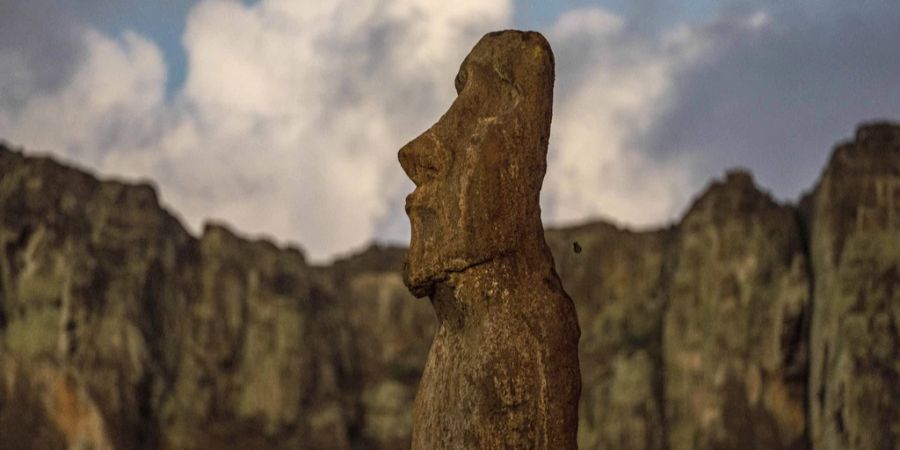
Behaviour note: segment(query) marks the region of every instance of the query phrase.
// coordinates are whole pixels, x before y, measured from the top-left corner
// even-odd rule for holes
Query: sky
[[[454,99],[454,77],[463,58],[485,32],[509,28],[538,30],[548,38],[557,59],[554,114],[542,202],[544,224],[557,227],[600,218],[639,230],[677,221],[700,190],[731,167],[752,170],[759,185],[781,201],[794,201],[814,184],[836,142],[850,138],[859,122],[900,117],[900,4],[895,1],[795,0],[520,0],[435,2],[426,0],[159,0],[0,0],[0,139],[34,154],[48,154],[103,176],[154,183],[164,203],[195,233],[209,220],[227,222],[242,233],[304,248],[311,261],[321,262],[360,250],[371,242],[406,243],[410,234],[403,199],[414,188],[397,164],[396,151],[436,121]]]

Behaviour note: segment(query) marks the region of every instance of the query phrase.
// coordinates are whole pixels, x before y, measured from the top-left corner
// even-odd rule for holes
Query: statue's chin
[[[435,277],[412,269],[417,266],[414,264],[410,264],[408,258],[403,265],[403,279],[404,283],[409,290],[415,297],[420,298],[432,295],[435,288]]]

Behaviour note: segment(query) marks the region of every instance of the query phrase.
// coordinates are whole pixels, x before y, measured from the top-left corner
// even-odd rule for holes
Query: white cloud
[[[608,37],[623,30],[624,24],[623,18],[601,8],[593,7],[589,8],[572,10],[561,15],[553,26],[552,33],[555,39],[563,40],[568,39],[576,39],[586,36],[601,38]]]
[[[698,65],[717,50],[717,39],[708,32],[715,24],[704,26],[683,26],[654,35],[632,33],[621,18],[599,8],[569,11],[561,16],[548,35],[556,53],[558,82],[548,170],[543,195],[545,221],[556,224],[588,220],[599,216],[624,224],[640,227],[662,224],[673,219],[683,209],[696,186],[692,184],[692,162],[686,154],[666,158],[646,153],[640,146],[641,137],[652,131],[660,118],[675,101],[675,79],[683,71]],[[766,15],[754,15],[750,19],[733,24],[729,29],[759,28],[765,24]]]
[[[55,92],[32,92],[23,109],[4,108],[0,114],[0,136],[29,148],[52,150],[107,173],[152,178],[160,184],[163,198],[196,229],[207,217],[225,220],[242,230],[299,242],[315,260],[362,245],[372,239],[378,222],[388,215],[402,215],[402,205],[390,210],[387,198],[400,199],[410,188],[396,160],[396,150],[435,121],[454,97],[453,80],[461,59],[483,33],[509,24],[510,2],[427,2],[422,0],[303,2],[264,0],[250,6],[232,1],[203,1],[190,12],[184,42],[190,66],[185,86],[172,102],[164,103],[165,67],[155,46],[131,32],[117,40],[85,29],[83,46],[87,51],[71,80]],[[1,86],[28,78],[16,75],[15,80],[0,79]]]
[[[13,89],[0,91],[0,125],[2,136],[12,142],[28,145],[31,149],[60,152],[67,157],[95,167],[102,166],[102,159],[111,151],[130,151],[153,136],[148,134],[152,127],[164,97],[165,68],[161,54],[153,44],[138,35],[128,32],[119,40],[112,40],[95,31],[85,29],[81,35],[79,45],[85,49],[83,59],[66,85],[49,93],[37,90],[26,81],[33,78],[32,68],[12,61],[13,71],[5,72],[8,63],[0,58],[5,74],[0,85],[15,85]]]
[[[759,29],[768,26],[771,22],[771,18],[767,12],[763,11],[757,11],[750,16],[746,21],[749,28],[754,29]]]
[[[702,52],[697,50],[691,36],[674,43],[671,36],[658,40],[629,38],[619,18],[605,11],[594,8],[587,10],[574,10],[563,15],[549,35],[556,49],[558,66],[565,67],[570,58],[578,58],[582,70],[574,81],[562,83],[563,88],[558,92],[550,154],[551,158],[544,195],[547,206],[545,216],[550,222],[569,222],[602,216],[633,225],[657,224],[670,218],[682,204],[687,190],[688,168],[676,162],[655,160],[635,147],[634,140],[651,126],[669,99],[673,75],[683,64],[691,64]],[[560,78],[575,78],[563,73]]]
[[[260,233],[299,243],[315,261],[354,249],[375,238],[406,241],[408,234],[402,199],[412,187],[396,162],[396,150],[436,121],[454,99],[453,80],[461,60],[483,33],[510,25],[511,1],[347,0],[320,2],[265,0],[249,5],[235,1],[205,0],[191,10],[183,40],[189,64],[185,86],[173,99],[165,100],[165,63],[156,45],[131,31],[114,38],[87,28],[78,28],[80,55],[69,77],[54,88],[39,88],[32,81],[35,69],[28,59],[0,46],[0,137],[33,150],[49,151],[109,174],[153,179],[160,185],[162,198],[196,230],[209,218],[227,221],[243,232]],[[652,37],[630,34],[627,21],[604,10],[595,7],[563,14],[548,35],[556,53],[558,81],[549,170],[544,189],[545,219],[557,223],[603,216],[639,226],[668,220],[687,200],[690,161],[661,159],[640,151],[635,142],[652,127],[673,98],[673,79],[682,69],[696,64],[715,48],[715,40],[701,27],[685,27]],[[769,18],[759,14],[747,20],[750,28],[764,27]]]

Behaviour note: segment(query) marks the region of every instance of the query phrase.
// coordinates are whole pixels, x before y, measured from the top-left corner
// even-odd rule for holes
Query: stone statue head
[[[540,218],[539,193],[546,168],[546,155],[552,112],[552,94],[554,75],[554,59],[548,43],[538,32],[503,31],[488,34],[479,41],[463,62],[455,81],[458,96],[438,122],[399,150],[400,165],[417,187],[406,199],[406,211],[411,221],[411,241],[404,272],[405,281],[411,292],[420,297],[432,294],[436,282],[447,279],[450,272],[458,272],[501,256],[510,255],[535,245],[544,245]]]

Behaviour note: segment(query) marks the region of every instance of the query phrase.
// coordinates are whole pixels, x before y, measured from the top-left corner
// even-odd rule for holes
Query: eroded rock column
[[[439,322],[413,408],[412,449],[576,449],[577,414],[580,380],[577,351],[579,331],[573,303],[562,287],[544,238],[540,216],[539,193],[546,167],[546,155],[551,121],[554,60],[549,45],[539,33],[508,31],[486,34],[465,59],[456,78],[457,98],[437,123],[399,151],[400,164],[417,186],[405,203],[413,232],[405,270],[405,284],[417,297],[430,297]]]
[[[836,148],[813,196],[807,200],[811,236],[810,247],[815,276],[814,283],[815,300],[810,339],[811,356],[809,388],[812,446],[816,450],[900,449],[900,286],[900,135],[900,126],[888,123],[875,123],[859,127],[854,140]]]

